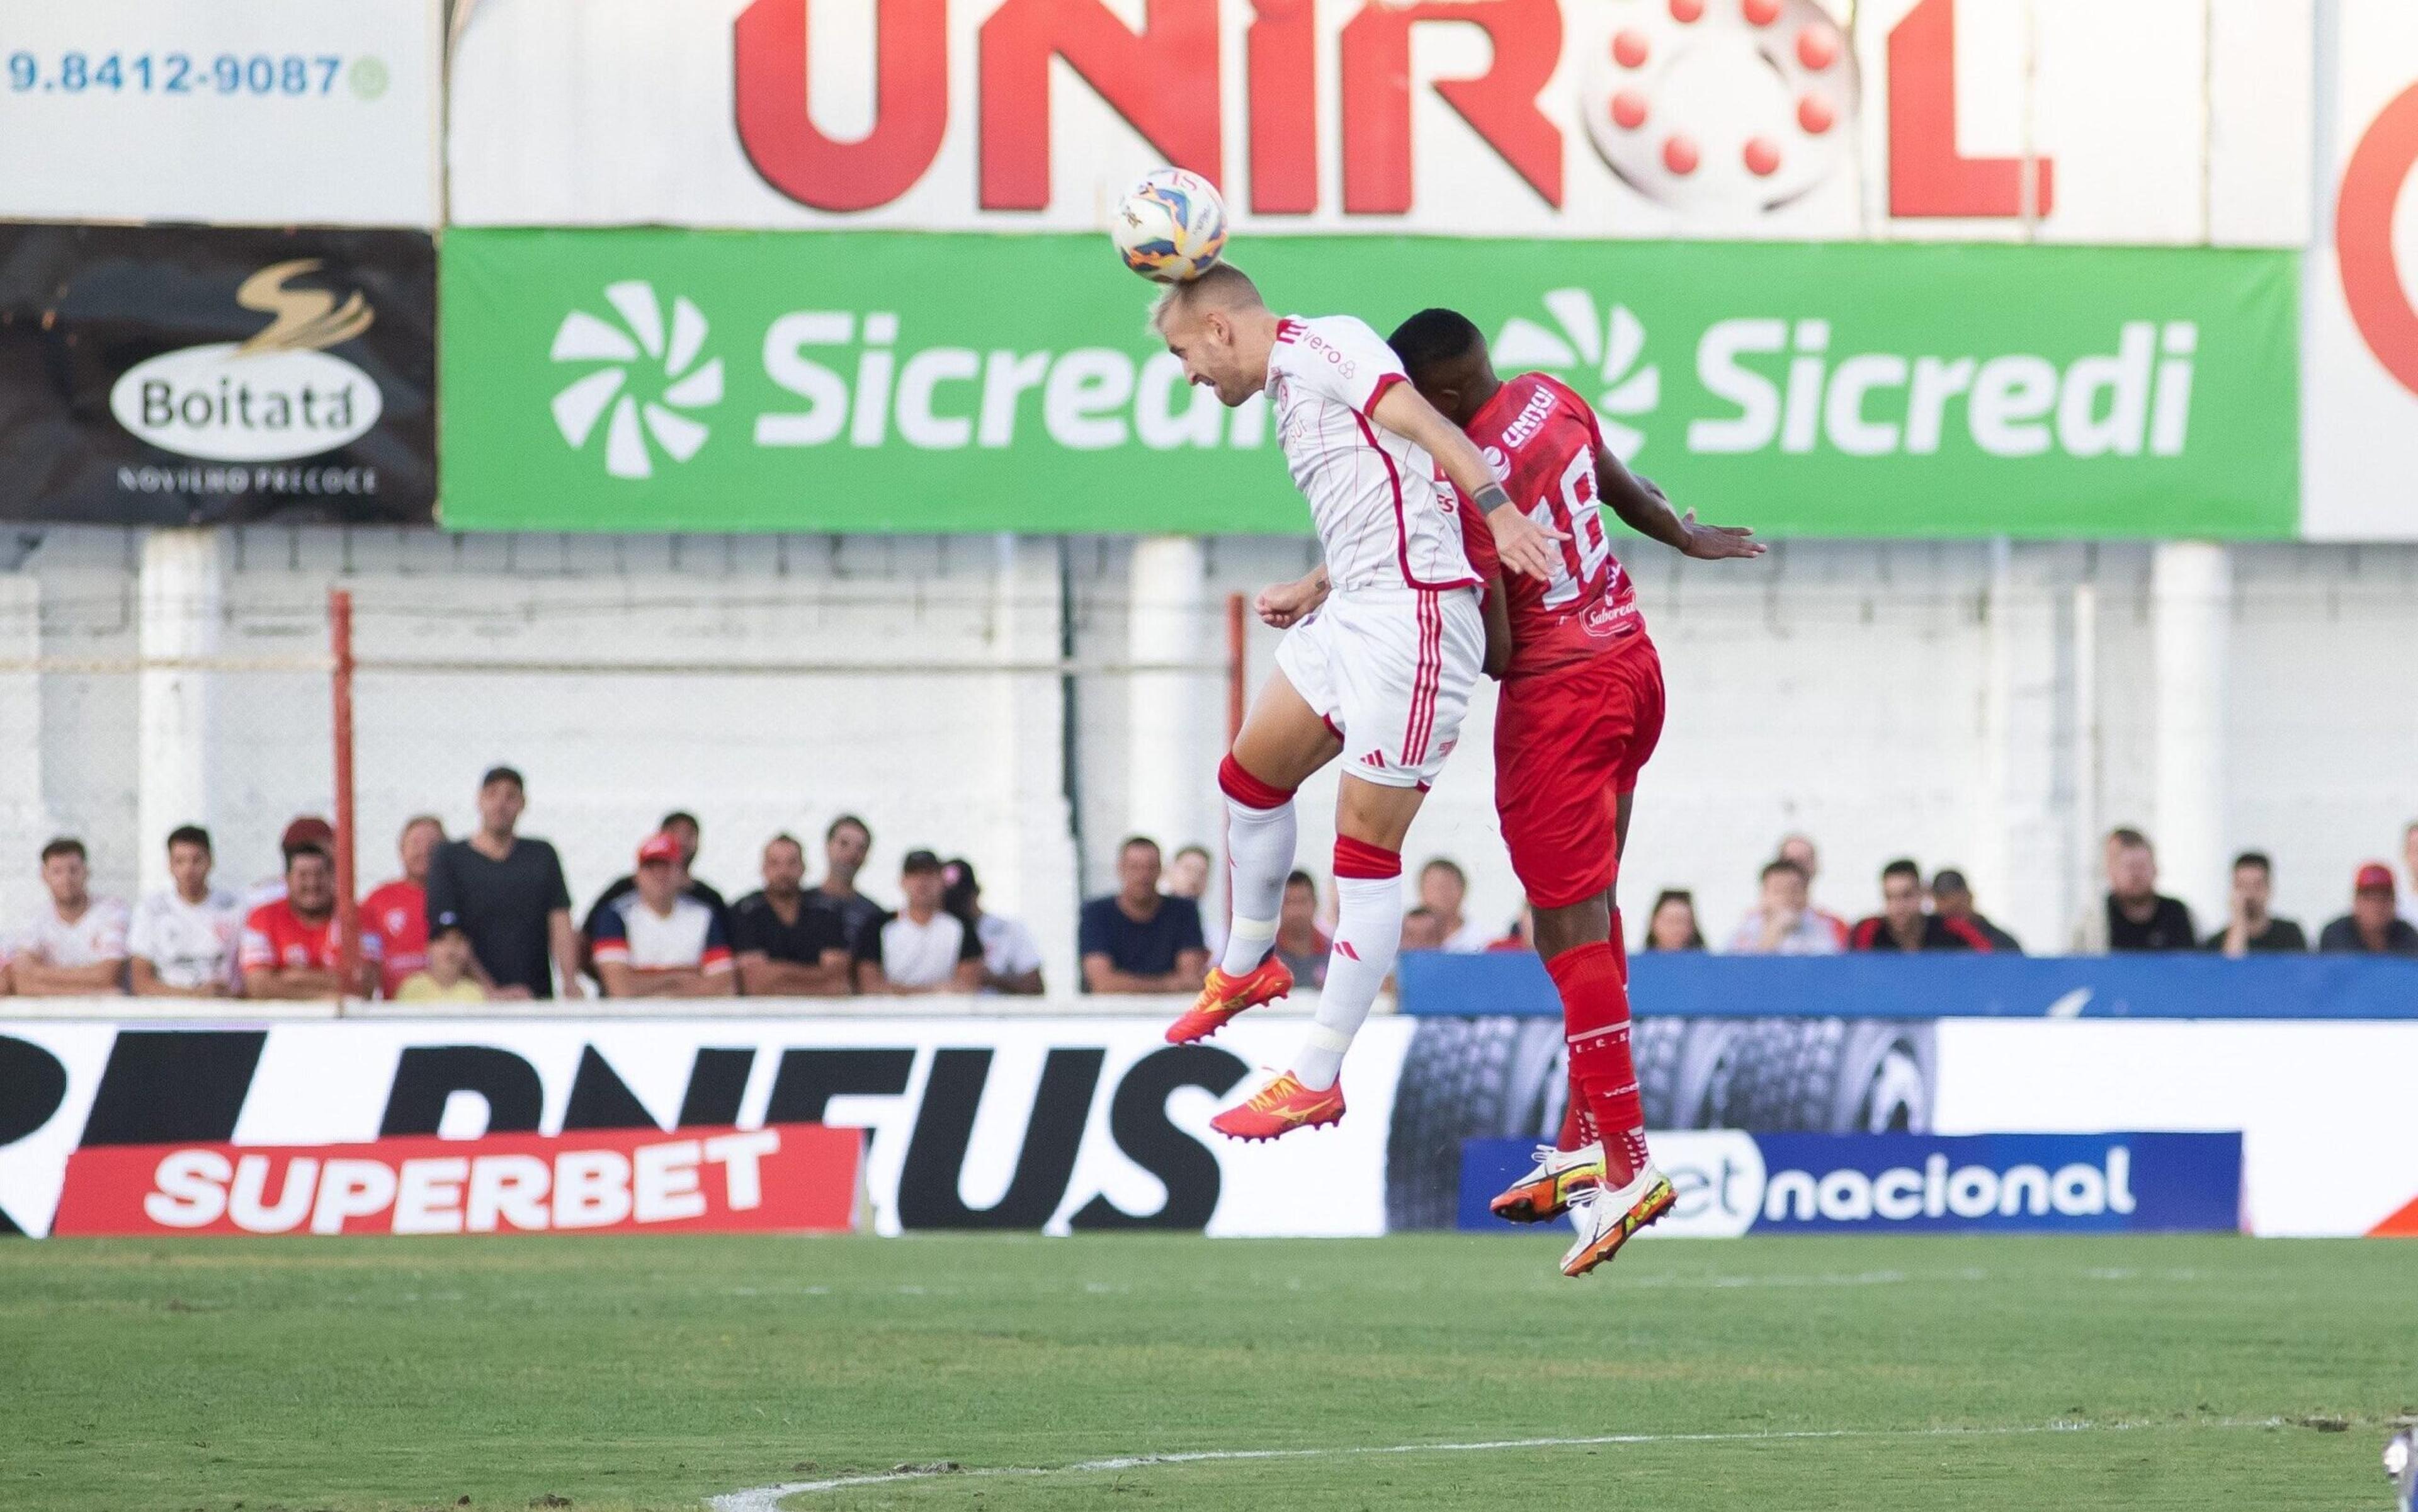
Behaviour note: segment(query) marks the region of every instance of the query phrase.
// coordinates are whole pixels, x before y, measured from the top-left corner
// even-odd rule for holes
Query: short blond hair
[[[1150,321],[1151,331],[1163,335],[1170,317],[1177,313],[1215,310],[1238,313],[1265,308],[1264,300],[1253,281],[1239,268],[1220,261],[1192,280],[1169,284],[1154,302]]]

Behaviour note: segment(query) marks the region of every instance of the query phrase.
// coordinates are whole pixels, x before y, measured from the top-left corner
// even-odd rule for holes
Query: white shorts
[[[1339,593],[1287,632],[1277,649],[1277,665],[1298,693],[1344,741],[1343,770],[1367,781],[1396,787],[1428,787],[1454,747],[1473,686],[1483,670],[1485,624],[1475,590],[1391,588]]]

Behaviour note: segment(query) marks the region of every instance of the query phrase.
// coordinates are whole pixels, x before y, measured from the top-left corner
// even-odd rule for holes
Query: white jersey
[[[1468,560],[1454,491],[1425,450],[1373,422],[1370,414],[1385,390],[1407,378],[1397,356],[1369,326],[1353,316],[1282,318],[1268,363],[1267,387],[1292,477],[1309,505],[1333,585],[1338,593],[1370,588],[1460,588],[1477,584]]]
[[[189,903],[172,887],[145,895],[135,909],[128,937],[128,955],[150,961],[162,985],[187,990],[218,982],[232,988],[240,985],[239,950],[246,914],[233,893],[213,887],[200,903]]]
[[[59,919],[55,907],[46,900],[35,918],[0,949],[0,958],[31,960],[57,969],[76,969],[126,958],[129,914],[125,906],[115,899],[95,896],[72,924]]]

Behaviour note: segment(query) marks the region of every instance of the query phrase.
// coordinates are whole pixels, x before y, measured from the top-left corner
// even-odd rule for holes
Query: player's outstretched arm
[[[1564,533],[1538,526],[1515,507],[1473,442],[1406,383],[1397,383],[1384,392],[1370,413],[1375,421],[1431,452],[1449,479],[1478,505],[1493,533],[1502,568],[1550,582],[1561,562],[1553,543],[1569,538]]]
[[[1595,459],[1600,497],[1630,528],[1698,559],[1743,558],[1763,556],[1767,544],[1753,540],[1751,527],[1717,527],[1697,523],[1692,510],[1682,514],[1676,512],[1659,488],[1631,473],[1606,447],[1597,446]]]

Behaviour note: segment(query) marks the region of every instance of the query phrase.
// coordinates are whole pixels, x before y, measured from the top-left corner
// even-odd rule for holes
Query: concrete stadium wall
[[[897,857],[920,844],[975,860],[992,906],[1033,923],[1061,980],[1070,980],[1077,887],[1105,889],[1124,832],[1217,842],[1213,768],[1225,725],[1224,597],[1305,569],[1313,548],[1292,538],[1187,542],[983,538],[465,537],[390,530],[261,527],[206,533],[50,528],[0,542],[0,923],[36,905],[33,850],[53,832],[86,837],[101,888],[125,894],[160,879],[159,836],[187,817],[212,825],[230,883],[270,872],[277,831],[294,813],[329,807],[328,680],[317,671],[129,670],[138,654],[253,660],[320,655],[329,586],[355,595],[358,654],[519,668],[447,674],[364,671],[356,695],[363,887],[390,873],[395,828],[424,807],[463,827],[480,770],[512,760],[530,777],[529,832],[557,841],[583,908],[666,807],[691,807],[705,819],[701,874],[732,893],[752,887],[760,838],[785,827],[814,840],[832,814],[861,812],[878,833],[871,889],[894,896]],[[2418,794],[2418,547],[1787,542],[1755,564],[1695,564],[1636,542],[1626,552],[1669,673],[1672,718],[1642,791],[1623,893],[1636,911],[1660,886],[1691,886],[1717,940],[1752,900],[1754,870],[1784,831],[1805,830],[1823,847],[1818,899],[1847,915],[1876,906],[1876,869],[1895,854],[1967,869],[1985,909],[2038,950],[2059,944],[2092,892],[2100,831],[2136,822],[2160,839],[2165,883],[2211,921],[2223,909],[2226,856],[2247,845],[2275,853],[2279,910],[2314,925],[2343,910],[2357,861],[2394,855]],[[1472,872],[1474,916],[1507,920],[1519,902],[1491,817],[1492,689],[1483,690],[1407,856],[1452,855]],[[1322,876],[1331,838],[1332,776],[1308,790],[1301,855]],[[1055,676],[1062,646],[1080,664],[1186,664],[1202,671]],[[915,664],[914,672],[742,674],[765,663]],[[714,669],[645,676],[544,668],[634,661]],[[1267,674],[1277,635],[1253,624],[1247,657],[1253,686]]]

